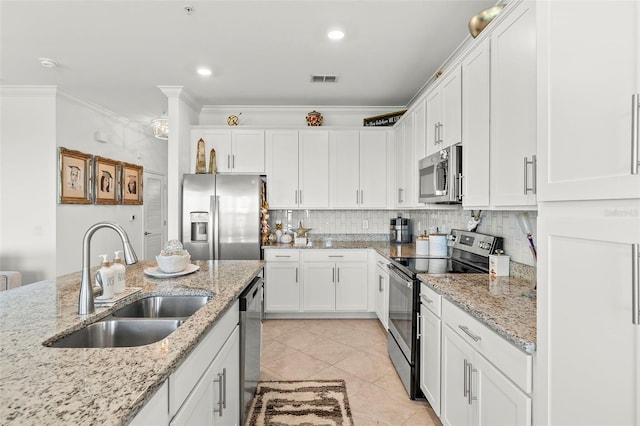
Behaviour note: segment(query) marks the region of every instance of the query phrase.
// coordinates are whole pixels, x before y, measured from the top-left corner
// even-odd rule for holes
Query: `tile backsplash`
[[[400,216],[411,219],[413,235],[417,235],[432,227],[436,227],[447,232],[452,229],[467,229],[467,223],[471,216],[471,211],[457,210],[273,210],[269,212],[271,229],[275,229],[276,220],[282,221],[284,228],[296,229],[301,220],[305,228],[312,228],[309,234],[312,238],[314,234],[359,234],[363,236],[370,234],[382,234],[388,237],[390,219]],[[517,217],[518,211],[483,211],[480,223],[476,232],[503,237],[505,254],[510,255],[512,261],[535,266],[535,262],[529,248],[529,244],[518,223]],[[537,212],[527,212],[532,227],[534,242],[537,242]]]

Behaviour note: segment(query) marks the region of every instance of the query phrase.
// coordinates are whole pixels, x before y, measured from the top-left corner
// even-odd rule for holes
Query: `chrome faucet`
[[[90,267],[90,243],[93,235],[99,228],[110,228],[118,233],[123,243],[125,262],[128,265],[137,263],[138,259],[129,241],[129,237],[122,227],[114,223],[108,222],[100,222],[91,226],[86,232],[83,239],[82,270],[82,278],[80,288],[78,310],[78,315],[86,315],[95,312],[93,289],[91,284]]]

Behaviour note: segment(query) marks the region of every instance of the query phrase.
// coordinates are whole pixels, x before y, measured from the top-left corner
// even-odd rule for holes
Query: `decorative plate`
[[[153,267],[145,268],[144,271],[145,275],[157,278],[168,278],[177,277],[190,274],[200,269],[199,265],[188,264],[186,268],[182,271],[173,273],[167,273],[163,272],[157,267]]]

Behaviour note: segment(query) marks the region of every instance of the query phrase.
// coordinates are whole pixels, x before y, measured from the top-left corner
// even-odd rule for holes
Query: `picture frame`
[[[95,196],[94,203],[107,205],[120,204],[120,163],[114,160],[104,157],[94,156],[94,192]]]
[[[122,185],[121,186],[122,192],[121,197],[123,204],[132,205],[143,205],[143,167],[139,165],[123,162],[121,164],[121,169],[122,173],[121,178]]]
[[[368,127],[393,126],[402,116],[407,111],[406,109],[399,111],[390,113],[371,117],[363,118],[363,126]]]
[[[59,163],[58,167],[59,171],[58,176],[58,204],[92,204],[92,155],[62,147],[59,147],[58,151]]]

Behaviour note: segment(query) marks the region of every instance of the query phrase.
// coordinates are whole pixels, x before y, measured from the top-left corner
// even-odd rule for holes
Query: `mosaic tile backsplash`
[[[390,219],[400,216],[411,219],[413,235],[420,235],[425,229],[429,232],[432,227],[437,227],[442,232],[448,232],[452,229],[466,229],[471,215],[471,211],[457,210],[272,210],[270,214],[269,222],[273,231],[276,221],[281,220],[284,229],[296,229],[301,220],[305,228],[313,228],[309,233],[310,238],[339,234],[346,238],[359,238],[369,240],[388,240]],[[512,261],[534,266],[536,265],[529,247],[528,241],[521,230],[516,217],[519,211],[483,211],[477,232],[504,237],[505,254],[510,255]],[[537,212],[527,212],[533,229],[533,241],[537,243]]]

